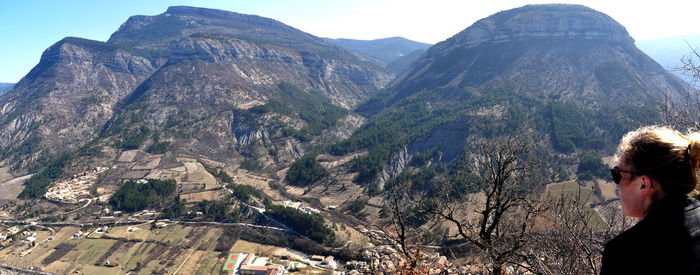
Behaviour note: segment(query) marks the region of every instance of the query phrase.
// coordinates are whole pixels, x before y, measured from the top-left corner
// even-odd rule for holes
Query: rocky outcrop
[[[379,184],[380,188],[384,188],[384,184],[389,180],[397,176],[403,172],[406,167],[410,162],[412,156],[410,155],[407,147],[405,147],[399,152],[398,152],[391,162],[384,168],[379,176]]]
[[[217,74],[238,78],[238,82],[229,81],[224,87],[241,86],[245,87],[256,86],[255,90],[274,89],[278,83],[283,82],[292,83],[301,88],[322,91],[338,105],[347,108],[351,108],[389,81],[389,76],[363,66],[345,62],[341,60],[323,57],[315,53],[294,51],[290,49],[273,45],[260,44],[223,36],[207,37],[190,38],[179,41],[172,46],[172,55],[168,65],[176,65],[185,61],[199,60],[211,63],[226,63],[231,64],[228,70],[220,70]],[[263,97],[252,98],[249,100],[266,101]],[[240,105],[248,103],[243,101]]]
[[[40,63],[9,92],[0,98],[1,113],[0,124],[0,148],[10,153],[21,144],[32,148],[28,151],[38,152],[44,149],[53,152],[72,148],[94,137],[113,114],[115,105],[128,95],[159,66],[143,56],[101,42],[75,38],[66,38],[49,47],[43,54]]]

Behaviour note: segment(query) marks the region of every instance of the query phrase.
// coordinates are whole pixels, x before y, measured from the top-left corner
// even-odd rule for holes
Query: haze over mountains
[[[14,83],[0,83],[0,95],[1,95],[8,91],[14,87]]]
[[[667,97],[678,97],[693,89],[638,49],[624,27],[608,16],[581,5],[528,5],[485,17],[454,36],[433,46],[396,37],[369,41],[321,39],[269,18],[210,9],[178,6],[156,16],[132,16],[105,42],[66,37],[44,51],[40,63],[8,92],[0,96],[0,161],[17,176],[34,173],[21,195],[23,199],[41,199],[49,184],[97,166],[111,168],[95,189],[115,192],[128,180],[152,179],[200,184],[204,191],[216,193],[221,209],[241,211],[240,216],[254,221],[263,214],[234,200],[227,188],[234,181],[225,171],[250,174],[262,181],[254,187],[266,190],[249,203],[260,209],[287,199],[300,199],[320,209],[333,208],[332,215],[324,216],[336,223],[372,224],[378,221],[387,193],[401,181],[411,182],[413,191],[428,191],[442,183],[441,178],[461,179],[454,192],[459,199],[477,184],[468,180],[482,141],[512,135],[534,143],[534,152],[546,165],[541,182],[526,186],[536,191],[548,183],[608,177],[600,157],[609,155],[623,133],[630,129],[659,121],[658,105]],[[175,204],[196,213],[211,210],[208,200],[182,202],[178,196]],[[580,164],[584,158],[593,159],[593,169]]]
[[[682,67],[681,59],[693,56],[691,47],[697,49],[697,45],[700,45],[700,36],[696,35],[692,36],[683,36],[660,39],[644,41],[639,41],[635,44],[638,48],[658,62],[661,65],[687,82],[692,82],[693,80],[681,73],[678,68]]]
[[[342,46],[378,59],[386,64],[386,68],[391,71],[396,73],[400,73],[421,55],[423,54],[425,50],[432,45],[414,41],[399,37],[386,38],[372,40],[338,39],[324,38],[328,41],[336,43]]]

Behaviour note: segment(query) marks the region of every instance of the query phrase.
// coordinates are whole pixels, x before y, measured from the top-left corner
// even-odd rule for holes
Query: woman
[[[700,274],[700,202],[687,196],[696,188],[696,170],[700,162],[700,133],[695,133],[685,136],[668,128],[658,127],[645,127],[626,134],[622,139],[615,156],[617,165],[610,170],[613,180],[618,186],[620,198],[624,214],[639,219],[638,223],[607,243],[603,252],[601,274]]]

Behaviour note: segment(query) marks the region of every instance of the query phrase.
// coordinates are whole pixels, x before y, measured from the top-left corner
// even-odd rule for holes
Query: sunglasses
[[[616,166],[615,167],[610,169],[612,180],[613,180],[615,184],[619,184],[621,180],[622,176],[621,172],[629,173],[635,177],[640,174],[639,173],[635,171],[621,169]]]

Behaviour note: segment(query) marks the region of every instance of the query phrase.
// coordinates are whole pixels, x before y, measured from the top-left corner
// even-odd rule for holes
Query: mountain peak
[[[185,6],[171,6],[162,14],[151,16],[138,15],[132,16],[124,23],[111,36],[108,43],[129,45],[139,47],[156,44],[162,44],[198,33],[215,33],[233,36],[246,37],[274,36],[292,32],[298,36],[302,32],[273,19],[252,15],[243,14],[227,11]]]
[[[505,86],[514,86],[516,92],[527,96],[576,101],[586,104],[598,104],[610,98],[622,99],[641,104],[661,99],[670,91],[683,91],[683,86],[681,82],[636,48],[626,29],[607,15],[581,5],[558,5],[531,5],[500,12],[480,20],[458,34],[432,47],[419,59],[415,62],[413,67],[394,80],[390,88],[397,94],[389,103],[396,102],[400,99],[425,89],[441,88],[460,90],[471,90],[477,93],[489,91]]]
[[[478,21],[468,28],[446,41],[446,45],[460,45],[469,48],[478,46],[484,43],[501,43],[515,40],[548,39],[554,38],[569,39],[602,40],[624,43],[633,43],[634,41],[623,26],[607,15],[582,5],[554,4],[547,4],[543,5],[529,5],[509,10],[503,11],[482,19]]]

